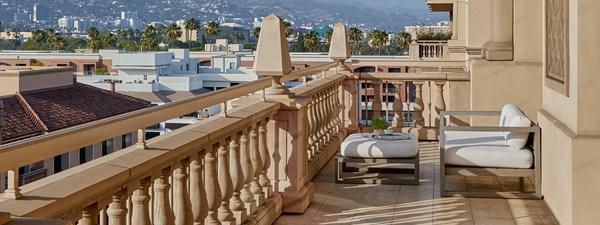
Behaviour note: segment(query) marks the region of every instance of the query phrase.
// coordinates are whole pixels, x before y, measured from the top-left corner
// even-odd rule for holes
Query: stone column
[[[175,225],[184,225],[193,224],[193,214],[191,202],[188,190],[188,167],[189,161],[183,161],[179,167],[174,171],[173,178],[174,187],[173,194],[173,206],[175,218]]]
[[[230,201],[230,208],[233,212],[237,224],[241,224],[247,217],[247,212],[244,203],[241,198],[241,192],[244,187],[245,182],[244,175],[242,171],[242,164],[240,152],[240,146],[238,143],[238,137],[232,139],[230,143],[230,161],[231,173],[233,189],[233,195]]]
[[[492,40],[483,45],[482,53],[482,57],[490,61],[509,61],[513,60],[514,56],[513,29],[513,1],[503,0],[493,0],[493,11],[492,15],[493,19],[492,34]]]
[[[206,155],[205,160],[205,173],[206,191],[208,207],[208,214],[206,222],[209,225],[221,224],[218,217],[218,209],[221,204],[222,198],[219,187],[217,172],[217,163],[215,155],[219,147],[217,143]]]
[[[422,87],[424,83],[423,81],[415,81],[412,83],[416,86],[415,93],[415,99],[413,117],[413,126],[416,127],[424,127],[425,118],[423,117],[424,105],[422,94]]]
[[[435,84],[437,87],[437,98],[435,106],[435,110],[437,114],[436,116],[435,125],[437,127],[441,126],[440,125],[441,112],[446,110],[446,104],[444,98],[444,85],[447,83],[445,82],[435,82]]]
[[[168,174],[170,173],[170,169],[167,169],[159,178],[155,180],[154,187],[155,206],[154,207],[154,225],[175,225],[174,220],[173,211],[172,211],[169,199],[169,191],[170,187]]]
[[[229,164],[230,160],[229,156],[228,143],[221,143],[218,152],[218,180],[219,186],[221,193],[221,202],[220,206],[218,210],[218,217],[221,224],[235,224],[235,221],[233,213],[230,208],[229,202],[231,197],[233,196],[233,188],[230,171],[230,166]]]
[[[240,196],[245,206],[248,215],[252,214],[256,208],[256,204],[253,193],[251,191],[251,184],[253,180],[254,175],[254,171],[252,163],[249,142],[249,133],[248,129],[245,129],[240,139],[240,151],[241,163],[244,180],[244,186],[241,192]]]

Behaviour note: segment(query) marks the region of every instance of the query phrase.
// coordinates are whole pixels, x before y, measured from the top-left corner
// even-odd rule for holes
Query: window
[[[129,134],[122,135],[122,141],[121,145],[122,149],[126,148],[132,145],[133,141],[132,139],[132,135],[131,133],[127,133]]]
[[[93,147],[91,146],[87,146],[89,147],[80,148],[79,153],[79,163],[82,164],[83,164],[92,160],[93,160]]]
[[[57,64],[57,67],[66,67],[69,65],[65,64]]]
[[[186,71],[189,71],[189,64],[186,64]]]
[[[146,132],[146,140],[148,140],[161,135],[160,134],[159,132],[158,132]]]
[[[69,165],[69,153],[64,153],[66,154],[59,155],[54,157],[54,172],[55,174],[67,169],[68,169]]]
[[[235,63],[234,62],[230,62],[229,67],[229,69],[234,69],[235,67]]]
[[[104,156],[113,152],[114,150],[114,143],[113,139],[109,139],[102,142],[102,156]]]

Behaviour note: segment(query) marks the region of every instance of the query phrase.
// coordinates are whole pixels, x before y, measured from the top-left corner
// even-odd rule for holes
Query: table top
[[[411,138],[410,134],[406,133],[400,133],[384,134],[364,133],[363,132],[361,136],[365,138],[370,138],[380,140],[398,141],[403,140],[410,140]]]

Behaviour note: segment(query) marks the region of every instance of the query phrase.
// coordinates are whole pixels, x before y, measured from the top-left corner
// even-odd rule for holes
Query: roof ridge
[[[39,129],[45,132],[49,132],[49,129],[43,121],[39,116],[33,109],[31,106],[24,97],[24,96],[17,92],[16,95],[17,99],[21,106],[25,109],[26,113],[32,120]]]

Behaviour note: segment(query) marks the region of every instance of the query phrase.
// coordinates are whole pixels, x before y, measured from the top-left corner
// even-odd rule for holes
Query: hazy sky
[[[356,2],[360,2],[366,5],[369,5],[377,7],[393,5],[395,6],[398,5],[408,9],[427,9],[427,7],[426,0],[350,0],[352,1],[344,0],[316,0],[314,1],[321,2],[327,2],[334,1],[340,3],[345,2],[349,2],[353,1]]]

